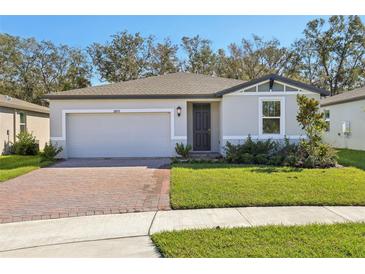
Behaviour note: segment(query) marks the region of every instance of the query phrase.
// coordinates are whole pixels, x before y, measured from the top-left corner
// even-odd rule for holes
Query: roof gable
[[[275,74],[271,74],[264,76],[241,84],[231,88],[221,91],[216,94],[218,96],[222,96],[226,94],[232,93],[242,89],[249,88],[247,87],[253,86],[262,82],[271,81],[269,82],[275,83],[275,81],[278,81],[282,83],[287,85],[296,87],[300,89],[304,89],[312,92],[320,94],[324,96],[328,96],[329,92],[325,90],[297,81],[288,78]]]

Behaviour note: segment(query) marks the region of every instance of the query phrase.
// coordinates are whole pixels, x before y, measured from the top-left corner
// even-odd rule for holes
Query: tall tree
[[[182,37],[182,47],[187,54],[187,59],[184,63],[184,69],[189,72],[210,75],[214,75],[215,63],[215,55],[211,47],[211,43],[208,39],[203,39],[198,35],[192,38],[188,37]]]
[[[365,84],[365,28],[359,16],[331,16],[327,22],[323,19],[316,19],[309,22],[304,32],[305,38],[298,40],[295,44],[296,50],[302,58],[301,75],[311,83],[317,86],[329,90],[332,96],[342,91],[352,89],[361,86]]]
[[[46,91],[46,92],[57,91],[62,91],[72,89],[85,87],[90,85],[90,78],[92,69],[88,62],[86,55],[79,49],[73,48],[66,45],[55,46],[52,42],[47,41],[43,41],[38,44],[35,50],[36,62],[36,66],[40,76],[40,79]]]
[[[149,49],[148,72],[149,75],[161,75],[169,73],[173,73],[178,71],[180,63],[178,57],[177,58],[178,45],[172,43],[170,39],[166,38],[163,43],[159,43],[155,44],[153,39],[149,39]]]
[[[29,102],[40,103],[44,103],[41,99],[44,94],[55,91],[59,91],[84,87],[90,85],[90,79],[92,75],[92,69],[88,62],[86,55],[80,50],[63,45],[57,46],[50,42],[45,41],[39,42],[32,38],[24,39],[6,34],[0,34],[0,93],[7,94]]]
[[[32,102],[37,101],[35,91],[38,85],[38,77],[35,65],[36,58],[34,53],[37,43],[34,39],[23,39],[5,34],[1,34],[0,37],[0,93],[16,97]]]
[[[281,47],[280,42],[276,39],[266,41],[259,37],[254,35],[252,39],[242,39],[242,43],[239,45],[234,43],[229,45],[230,57],[229,55],[231,75],[234,78],[246,80],[251,80],[270,73],[274,73],[282,75],[291,76],[295,74],[296,69],[295,69],[298,59],[293,51],[284,47]]]
[[[231,75],[231,70],[229,60],[224,49],[219,49],[217,52],[216,56],[215,65],[215,73],[217,76],[229,78],[236,78]]]
[[[140,33],[131,34],[126,31],[112,35],[112,41],[103,44],[95,43],[88,47],[88,51],[98,72],[102,80],[110,82],[116,82],[136,79],[145,75],[148,65],[149,52],[148,49],[148,38],[141,37]]]

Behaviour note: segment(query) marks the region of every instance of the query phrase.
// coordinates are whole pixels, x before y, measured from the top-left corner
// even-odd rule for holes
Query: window
[[[246,92],[256,92],[256,86],[249,88],[243,91]]]
[[[273,85],[270,90],[270,82],[268,81],[264,81],[266,82],[261,82],[253,86],[249,86],[239,91],[240,94],[250,95],[254,95],[256,92],[271,94],[275,93],[280,96],[280,93],[289,93],[294,94],[302,92],[303,91],[299,88],[282,83],[284,82],[275,81],[271,84]]]
[[[297,92],[300,91],[296,88],[290,86],[286,86],[286,91],[289,92]]]
[[[330,130],[330,111],[328,110],[324,110],[324,118],[327,125],[326,132],[329,132]]]
[[[284,92],[284,85],[276,83],[275,81],[272,88],[273,93],[274,92]]]
[[[258,85],[258,91],[261,92],[270,92],[270,86],[269,82],[266,83]]]
[[[259,132],[260,135],[281,135],[285,134],[284,131],[284,120],[283,116],[284,106],[284,102],[285,98],[276,98],[278,97],[272,98],[268,97],[259,99],[260,105],[259,104],[260,109]]]
[[[20,132],[25,132],[26,130],[26,114],[24,112],[20,112],[19,114],[20,124],[19,122],[20,126]]]

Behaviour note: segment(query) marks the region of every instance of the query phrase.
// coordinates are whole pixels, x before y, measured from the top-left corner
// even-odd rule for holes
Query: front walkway
[[[153,246],[147,236],[157,232],[187,229],[226,227],[245,227],[265,225],[301,225],[315,223],[322,223],[326,224],[350,222],[365,222],[365,207],[324,207],[320,206],[312,207],[266,207],[228,208],[185,210],[163,211],[80,217],[4,224],[0,224],[0,257],[32,257],[36,256],[45,257],[129,257],[159,257],[158,253]],[[106,252],[96,252],[98,248]],[[72,250],[79,250],[77,255]],[[135,241],[130,239],[136,237]]]
[[[167,167],[170,161],[168,158],[113,158],[107,159],[98,158],[94,159],[72,159],[60,162],[48,168],[39,169],[0,184],[0,223],[83,216],[119,213],[148,211],[165,210],[170,209],[169,198],[169,180],[170,171]]]

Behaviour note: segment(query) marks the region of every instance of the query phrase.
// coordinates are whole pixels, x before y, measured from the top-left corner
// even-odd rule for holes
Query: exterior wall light
[[[177,108],[177,113],[178,117],[180,117],[182,108],[179,106]]]

